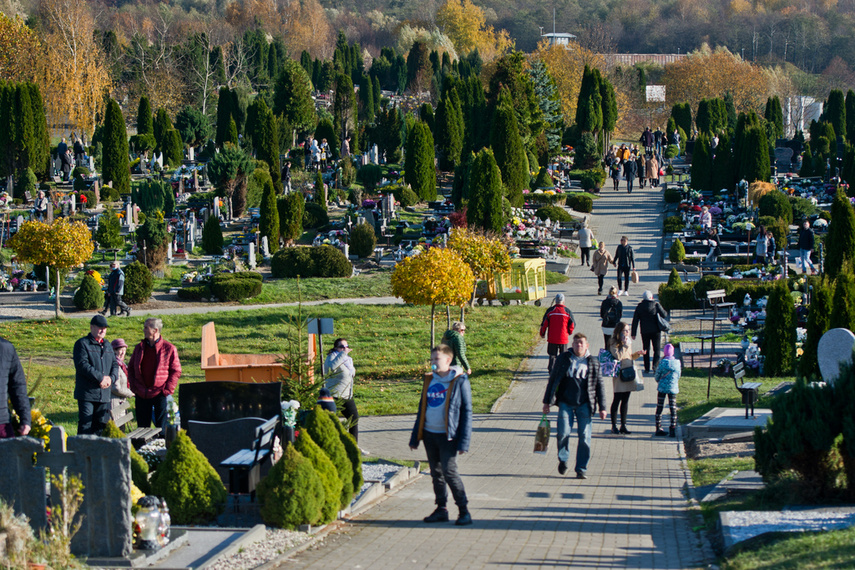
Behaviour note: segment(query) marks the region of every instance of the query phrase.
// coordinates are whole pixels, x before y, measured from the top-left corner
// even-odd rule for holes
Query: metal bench
[[[126,437],[131,441],[135,449],[138,449],[160,436],[162,432],[161,428],[147,428],[140,427],[128,433]],[[111,416],[115,425],[124,431],[134,419],[134,415],[130,410],[130,405],[126,399],[115,407],[111,409]]]
[[[701,349],[693,348],[688,348],[684,349],[680,349],[682,354],[684,356],[682,357],[689,356],[691,360],[691,363],[690,367],[693,368],[695,367],[694,360],[695,356],[701,354]]]
[[[711,343],[711,354],[715,354],[715,339],[723,335],[725,333],[716,333],[716,322],[728,320],[728,317],[719,317],[718,309],[727,309],[729,311],[736,304],[731,302],[725,302],[726,291],[722,290],[708,290],[704,305],[704,316],[697,318],[701,322],[708,321],[712,322],[711,332],[705,335],[701,329],[701,333],[695,337],[701,341],[701,354],[703,354],[704,344],[708,339]],[[706,307],[708,304],[713,311],[713,315],[710,317],[706,317]]]
[[[274,440],[274,432],[279,420],[278,415],[268,420],[255,430],[255,438],[249,449],[240,450],[220,463],[221,467],[229,469],[229,494],[244,494],[248,493],[254,498],[256,486],[260,480],[260,473],[261,467],[272,455]]]
[[[749,407],[751,411],[751,418],[755,418],[754,406],[756,401],[759,400],[759,390],[762,385],[760,382],[744,382],[745,371],[743,362],[739,362],[733,366],[733,378],[736,389],[741,393],[742,402],[745,406],[746,414],[746,419],[749,419]]]

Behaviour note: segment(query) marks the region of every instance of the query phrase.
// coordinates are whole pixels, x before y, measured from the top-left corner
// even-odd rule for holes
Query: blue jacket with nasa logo
[[[460,373],[454,377],[449,385],[445,405],[446,433],[449,441],[456,441],[456,449],[460,452],[468,451],[471,437],[472,425],[472,400],[471,387],[468,377],[465,373]],[[409,445],[416,448],[423,437],[428,395],[428,391],[435,378],[435,373],[425,375],[419,406]]]

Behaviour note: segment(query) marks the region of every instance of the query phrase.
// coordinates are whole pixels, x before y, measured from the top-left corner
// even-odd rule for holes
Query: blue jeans
[[[800,263],[803,273],[806,273],[808,265],[809,265],[812,271],[815,271],[815,267],[810,258],[811,250],[800,249],[799,251]]]
[[[592,428],[592,418],[589,404],[585,403],[578,406],[572,406],[559,402],[558,407],[557,425],[558,457],[559,461],[567,462],[570,455],[570,438],[574,414],[577,424],[578,441],[575,470],[578,473],[585,473],[590,456],[590,447]]]

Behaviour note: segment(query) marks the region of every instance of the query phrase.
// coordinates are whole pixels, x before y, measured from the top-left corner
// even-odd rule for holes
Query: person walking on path
[[[700,223],[702,230],[707,231],[712,227],[712,215],[708,206],[702,206],[702,212],[700,216]]]
[[[111,316],[116,316],[116,308],[120,307],[119,315],[125,314],[126,316],[130,316],[131,308],[121,300],[124,293],[125,275],[121,268],[118,261],[114,261],[110,263],[111,272],[108,277],[107,292],[105,306],[101,313],[102,315],[106,315],[108,309]]]
[[[661,127],[657,127],[657,130],[653,133],[654,137],[655,145],[655,154],[661,154],[662,150],[662,145],[665,134],[661,129]]]
[[[602,331],[604,338],[604,347],[609,350],[610,341],[615,328],[622,318],[622,304],[617,295],[618,291],[616,287],[612,286],[609,291],[608,296],[602,301],[600,309],[600,315],[602,323]]]
[[[651,132],[651,128],[648,126],[642,134],[640,140],[644,146],[647,153],[653,152],[653,148],[655,141],[655,137],[653,132]]]
[[[323,370],[325,377],[325,387],[329,390],[333,397],[343,400],[342,415],[352,423],[349,432],[358,443],[358,426],[359,416],[354,397],[354,389],[355,369],[348,340],[344,338],[339,338],[334,341],[333,347],[329,352],[323,364]]]
[[[123,338],[117,338],[112,341],[111,345],[113,349],[118,366],[117,376],[111,387],[111,416],[114,421],[123,413],[118,408],[128,399],[134,397],[134,393],[130,390],[128,380],[128,369],[125,360],[127,349],[127,345]]]
[[[118,373],[118,366],[112,346],[105,341],[108,323],[104,315],[95,315],[90,322],[90,331],[88,335],[76,341],[73,350],[73,360],[75,368],[75,382],[74,397],[78,402],[78,435],[96,435],[101,433],[110,419],[111,401],[111,387],[116,380]]]
[[[594,251],[591,267],[591,271],[597,276],[598,282],[598,294],[601,296],[605,277],[608,271],[608,265],[614,263],[614,259],[606,249],[605,243],[602,241],[598,241],[598,249]]]
[[[638,384],[636,379],[629,381],[622,380],[620,372],[623,368],[635,367],[634,361],[644,354],[643,351],[632,352],[629,326],[624,322],[619,322],[614,329],[609,348],[613,358],[619,363],[613,381],[613,387],[614,397],[610,409],[612,433],[629,435],[631,433],[626,427],[629,399],[632,393],[638,390]],[[618,410],[620,414],[620,428],[618,429],[616,422]]]
[[[806,219],[799,230],[798,243],[799,254],[801,269],[803,274],[807,272],[807,267],[810,266],[811,274],[815,274],[816,270],[810,258],[812,252],[815,244],[815,238],[814,233],[810,226],[810,222]]]
[[[659,362],[661,331],[659,321],[659,316],[666,320],[667,314],[660,304],[654,300],[652,292],[648,290],[643,293],[643,299],[637,306],[633,315],[631,336],[634,341],[640,324],[642,343],[642,348],[644,352],[644,373],[651,373],[650,355],[652,342],[653,360],[652,366],[655,371]]]
[[[558,405],[557,430],[558,454],[558,472],[562,475],[566,474],[570,451],[570,437],[574,416],[576,421],[578,438],[575,467],[576,479],[588,479],[586,474],[591,452],[592,415],[598,410],[602,420],[606,419],[605,403],[606,399],[604,384],[600,372],[598,359],[590,355],[587,337],[581,333],[575,333],[572,350],[564,353],[558,358],[549,379],[543,401],[543,413],[548,414],[552,405]]]
[[[557,293],[553,301],[553,305],[545,312],[540,329],[540,338],[547,338],[548,345],[547,352],[549,357],[548,366],[548,372],[552,371],[556,357],[566,350],[575,327],[575,321],[572,313],[564,304],[565,296],[561,293]]]
[[[644,156],[641,154],[639,154],[637,160],[637,174],[639,183],[639,187],[642,189],[645,188],[645,182],[647,177],[645,168],[646,164]]]
[[[665,436],[666,432],[661,429],[661,417],[666,395],[668,399],[670,415],[670,428],[667,435],[673,438],[676,437],[677,414],[676,409],[676,396],[679,392],[679,381],[681,374],[681,364],[674,356],[674,346],[668,342],[663,348],[663,357],[656,370],[655,379],[657,383],[657,403],[655,417],[656,436]]]
[[[658,187],[659,181],[659,164],[655,156],[651,155],[648,155],[646,160],[645,171],[649,181],[651,187]]]
[[[581,253],[581,266],[590,265],[590,250],[593,246],[593,240],[594,238],[593,233],[588,226],[588,221],[586,217],[582,223],[583,227],[578,232],[578,236]]]
[[[12,438],[16,434],[12,427],[9,403],[20,418],[20,424],[17,430],[17,435],[25,436],[30,433],[32,421],[25,374],[15,347],[7,340],[0,336],[0,380],[0,421],[0,439]]]
[[[777,251],[776,242],[774,236],[770,230],[767,230],[766,237],[767,235],[767,250],[766,265],[775,263],[776,251]]]
[[[628,159],[624,161],[623,165],[624,171],[624,176],[626,181],[628,193],[632,193],[633,185],[637,172],[637,164],[634,155],[631,155]]]
[[[454,357],[451,363],[452,366],[462,366],[468,376],[472,376],[471,368],[466,353],[466,343],[464,337],[466,329],[465,323],[458,321],[453,321],[450,329],[445,332],[439,344],[445,344],[451,347],[454,353]]]
[[[176,347],[162,337],[163,321],[158,318],[148,318],[144,323],[144,338],[134,349],[128,369],[129,386],[136,397],[135,406],[136,419],[139,427],[150,427],[153,417],[156,427],[163,428],[167,421],[167,397],[173,394],[177,386],[182,370]]]
[[[453,351],[449,346],[440,344],[432,349],[431,356],[432,375],[425,379],[418,410],[409,445],[412,450],[416,450],[420,441],[424,442],[432,479],[436,508],[432,514],[424,518],[425,523],[447,522],[449,518],[447,507],[447,486],[451,489],[452,496],[459,510],[455,525],[462,526],[473,524],[468,508],[468,501],[463,483],[457,469],[456,455],[466,453],[469,449],[472,427],[472,401],[471,388],[468,377],[461,368],[451,365]]]
[[[613,257],[614,263],[617,267],[617,275],[619,295],[629,295],[630,272],[635,269],[634,252],[628,242],[628,238],[625,235],[620,238],[620,244],[617,248]],[[622,277],[624,285],[622,288]]]
[[[609,170],[611,179],[612,177],[614,191],[618,191],[621,171],[621,159],[615,155],[609,163]]]

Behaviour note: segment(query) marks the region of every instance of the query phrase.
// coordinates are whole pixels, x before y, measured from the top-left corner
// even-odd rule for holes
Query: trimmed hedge
[[[350,244],[352,253],[360,258],[364,258],[370,256],[373,252],[377,242],[374,228],[370,225],[366,223],[361,223],[352,228],[350,239]]]
[[[199,301],[203,299],[209,299],[211,296],[211,290],[209,284],[204,284],[202,285],[196,285],[186,286],[178,290],[177,294],[180,299],[186,300]]]
[[[76,292],[73,299],[76,308],[80,310],[86,310],[99,309],[104,306],[105,297],[100,285],[91,274],[85,274],[81,285]]]
[[[123,269],[125,276],[125,286],[124,290],[123,301],[129,304],[144,303],[150,298],[154,286],[152,273],[145,265],[138,261],[134,261]]]
[[[573,217],[562,208],[555,206],[546,206],[537,210],[535,215],[540,219],[543,220],[549,219],[553,221],[566,222],[572,221]]]
[[[273,255],[271,265],[271,273],[274,278],[317,277],[350,277],[352,273],[352,265],[340,250],[328,245],[313,247],[300,246],[284,248]]]
[[[682,198],[682,194],[679,188],[666,188],[664,191],[664,199],[666,203],[677,203],[681,202]]]
[[[567,196],[566,201],[566,205],[576,211],[584,213],[590,213],[593,208],[593,197],[580,193],[575,193]]]
[[[229,302],[258,296],[261,292],[262,288],[262,284],[260,280],[246,279],[237,278],[210,283],[210,289],[212,294],[224,302]]]
[[[756,282],[740,282],[709,275],[703,277],[698,281],[691,284],[683,284],[679,286],[659,285],[659,300],[665,310],[682,309],[693,309],[700,308],[692,293],[699,299],[704,299],[709,290],[724,289],[726,293],[726,300],[741,306],[746,294],[750,295],[752,299],[756,300],[762,297],[770,295],[780,281]],[[795,276],[790,281],[800,279],[802,276]]]
[[[665,233],[674,233],[682,231],[685,225],[683,220],[681,216],[676,215],[666,217],[663,223],[663,229]]]
[[[304,207],[303,216],[303,229],[313,229],[325,226],[329,223],[329,218],[328,214],[321,205],[315,202],[307,202]]]
[[[265,523],[274,527],[294,529],[303,524],[314,524],[322,519],[326,493],[322,480],[310,460],[306,458],[292,445],[286,445],[280,460],[271,468],[268,474],[257,486],[257,494],[262,506],[260,512]]]

